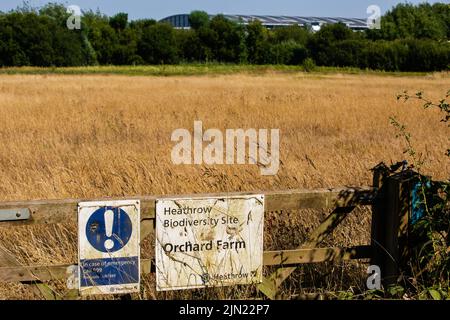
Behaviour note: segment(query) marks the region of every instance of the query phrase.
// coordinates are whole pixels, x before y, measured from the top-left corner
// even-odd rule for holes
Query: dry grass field
[[[421,91],[434,100],[442,98],[450,87],[448,73],[417,77],[402,77],[371,75],[326,75],[295,73],[288,74],[273,73],[257,75],[235,75],[174,77],[141,77],[94,75],[0,75],[0,201],[30,199],[81,198],[152,194],[173,194],[236,191],[371,185],[370,169],[382,160],[388,163],[405,159],[404,141],[396,137],[396,130],[390,124],[389,117],[393,116],[406,125],[412,136],[415,148],[425,156],[424,172],[440,179],[449,177],[450,163],[443,155],[449,143],[448,128],[440,124],[437,112],[423,110],[418,102],[412,101],[406,104],[396,101],[396,95],[404,90]],[[276,128],[280,129],[280,170],[276,176],[261,176],[259,168],[253,165],[222,165],[218,166],[172,165],[170,155],[173,144],[170,139],[173,130],[179,128],[193,129],[193,120],[202,120],[204,128]],[[19,263],[32,264],[75,263],[77,239],[74,225],[61,225],[41,227],[0,228],[0,246],[15,254]],[[286,296],[323,289],[335,291],[352,290],[356,293],[364,289],[365,271],[361,262],[300,267],[283,288]],[[308,231],[324,217],[325,212],[305,211],[279,214],[271,213],[266,217],[265,249],[293,249],[304,241]],[[144,276],[144,288],[137,298],[148,299],[193,298],[242,298],[255,296],[255,288],[246,287],[164,293],[156,293],[153,275]],[[361,244],[369,242],[370,212],[366,207],[354,212],[336,232],[327,244]],[[35,299],[40,297],[27,284],[0,284],[0,299]],[[153,239],[147,239],[142,247],[142,256],[152,256]],[[49,284],[58,296],[65,295],[64,283],[56,281]]]

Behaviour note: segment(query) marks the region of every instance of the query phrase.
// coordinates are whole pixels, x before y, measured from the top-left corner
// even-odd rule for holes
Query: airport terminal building
[[[309,27],[314,31],[320,30],[321,26],[325,24],[343,23],[353,30],[363,30],[368,29],[367,20],[358,18],[348,18],[316,17],[286,16],[253,15],[223,15],[228,19],[245,25],[255,20],[259,20],[266,28],[274,28],[282,26],[296,25]],[[173,27],[183,29],[190,29],[189,14],[176,14],[163,19],[160,21],[170,23]],[[214,15],[210,15],[210,19],[214,17]]]

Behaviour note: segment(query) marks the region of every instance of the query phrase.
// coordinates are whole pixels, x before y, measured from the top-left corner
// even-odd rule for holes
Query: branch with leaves
[[[417,92],[415,95],[410,95],[407,90],[401,94],[397,95],[397,100],[402,100],[406,102],[410,99],[414,99],[422,101],[424,109],[432,108],[436,108],[440,110],[444,115],[440,122],[448,123],[447,125],[450,129],[450,105],[448,101],[447,101],[450,96],[450,90],[448,90],[444,98],[437,102],[433,102],[424,96],[422,91]],[[396,121],[392,124],[400,129],[399,123],[393,118],[391,116],[391,122]],[[450,149],[447,148],[446,155],[450,157]]]
[[[417,221],[411,228],[410,240],[411,250],[417,254],[411,261],[411,266],[414,276],[413,281],[420,296],[429,294],[434,299],[440,299],[449,296],[450,260],[450,181],[442,182],[434,181],[430,178],[419,175],[420,183],[420,205],[424,207],[426,214]],[[444,114],[441,120],[450,128],[450,106],[447,100],[450,96],[450,89],[442,100],[435,102],[425,97],[421,91],[411,96],[406,90],[396,98],[405,102],[411,99],[415,99],[423,102],[423,109],[434,108]],[[417,153],[413,145],[412,138],[406,127],[394,118],[390,117],[391,124],[398,130],[397,136],[404,139],[407,147],[405,151],[412,159],[415,168],[420,174],[420,169],[424,162],[421,154]],[[445,155],[450,157],[450,148]]]

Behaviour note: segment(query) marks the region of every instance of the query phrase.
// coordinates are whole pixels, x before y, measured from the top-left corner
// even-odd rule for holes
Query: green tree
[[[114,45],[112,55],[112,63],[118,65],[127,65],[142,64],[143,62],[142,58],[137,54],[138,37],[135,29],[130,28],[126,28],[117,34],[118,42]]]
[[[55,22],[48,17],[44,16],[41,17],[37,14],[33,12],[25,13],[14,12],[6,16],[0,25],[0,32],[3,44],[3,48],[4,52],[0,52],[0,56],[7,54],[12,55],[9,57],[5,57],[3,62],[7,65],[13,65],[18,62],[21,65],[49,66],[55,65],[54,57],[55,53],[53,47],[53,41],[54,33],[50,31],[56,28]]]
[[[187,30],[175,30],[175,39],[180,57],[183,62],[195,62],[200,63],[206,61],[210,58],[211,54],[209,48],[203,45],[201,41],[197,32],[192,29]]]
[[[86,34],[93,49],[95,50],[98,63],[104,65],[113,63],[113,53],[118,43],[118,36],[114,29],[110,26],[108,17],[98,12],[88,11],[90,12],[85,12],[82,18],[82,23],[83,29]]]
[[[41,18],[48,17],[51,22],[50,24],[55,26],[50,28],[53,34],[52,47],[54,51],[54,55],[52,64],[56,66],[76,66],[90,64],[95,62],[95,54],[93,52],[84,30],[69,30],[66,25],[66,22],[70,15],[64,5],[54,3],[50,3],[39,9],[39,17]]]
[[[60,4],[54,3],[49,3],[45,5],[38,11],[40,16],[45,16],[50,17],[55,20],[56,23],[62,26],[66,26],[66,20],[71,15],[67,13],[67,11],[66,7]]]
[[[170,24],[166,23],[157,23],[144,29],[142,36],[138,44],[138,54],[143,58],[146,63],[153,64],[172,64],[178,62],[177,47],[175,40],[174,30]]]
[[[208,25],[209,21],[209,16],[206,12],[202,11],[192,11],[189,16],[188,20],[190,25],[192,29],[197,30]]]
[[[268,33],[266,28],[262,25],[260,21],[256,20],[249,23],[246,28],[247,34],[245,43],[246,43],[247,52],[248,58],[248,62],[252,64],[265,64],[268,60],[268,54],[270,47],[268,40]]]
[[[270,54],[269,59],[270,63],[277,64],[294,65],[298,65],[302,64],[307,57],[307,51],[305,47],[298,43],[292,40],[283,42],[280,43],[272,44],[270,48]]]
[[[206,33],[207,37],[207,44],[211,50],[214,60],[222,62],[237,63],[246,61],[245,35],[243,27],[235,22],[229,20],[222,15],[217,15],[210,21],[209,26],[210,31]],[[204,30],[207,28],[200,28]]]
[[[381,20],[381,29],[377,30],[371,30],[367,31],[368,37],[373,40],[382,39],[388,40],[401,39],[409,39],[413,38],[420,39],[428,39],[441,40],[448,39],[449,35],[450,19],[450,6],[442,3],[438,3],[431,5],[427,3],[423,3],[416,6],[406,3],[400,3],[394,7],[383,16]]]
[[[112,28],[118,32],[125,30],[125,29],[128,25],[128,14],[126,13],[118,13],[109,19],[109,23]]]
[[[343,24],[338,23],[336,24],[324,25],[321,30],[314,34],[309,40],[307,46],[309,50],[311,55],[318,65],[333,66],[337,65],[334,58],[336,47],[336,43],[339,41],[343,41],[353,39],[355,36],[352,30],[351,30]]]
[[[289,41],[293,41],[302,45],[306,46],[307,43],[310,36],[310,32],[306,29],[297,25],[293,25],[289,26],[286,26],[273,29],[272,41],[276,43],[286,42]]]

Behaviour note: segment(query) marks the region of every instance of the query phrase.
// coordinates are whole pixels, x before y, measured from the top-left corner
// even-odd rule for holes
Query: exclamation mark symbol
[[[110,238],[112,237],[112,233],[114,221],[114,212],[111,210],[107,210],[104,215],[105,227],[106,238]],[[111,250],[114,246],[114,241],[111,239],[107,239],[104,243],[104,245],[107,250]]]

